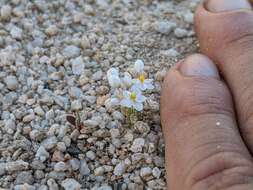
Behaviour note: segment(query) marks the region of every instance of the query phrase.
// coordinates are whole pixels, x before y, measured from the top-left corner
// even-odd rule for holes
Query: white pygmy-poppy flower
[[[132,88],[134,89],[138,89],[142,91],[146,90],[150,90],[154,89],[154,87],[152,83],[153,81],[153,79],[145,79],[145,78],[144,74],[140,74],[138,78],[136,79],[134,79],[134,84]]]
[[[142,111],[143,109],[143,103],[146,99],[146,97],[142,95],[140,91],[123,91],[123,97],[124,97],[121,101],[121,106],[129,108],[133,108],[138,111]]]
[[[134,65],[134,70],[138,73],[143,73],[144,71],[144,62],[142,60],[138,59],[138,61],[137,59]]]
[[[127,72],[125,72],[124,75],[123,80],[122,78],[123,83],[126,87],[130,87],[133,83],[132,76]]]

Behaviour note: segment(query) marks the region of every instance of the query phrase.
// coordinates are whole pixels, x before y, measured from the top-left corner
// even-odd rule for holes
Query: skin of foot
[[[166,166],[166,176],[169,190],[253,190],[253,184],[253,64],[253,16],[252,1],[246,0],[206,0],[199,5],[195,14],[195,30],[199,41],[201,53],[192,55],[174,65],[168,72],[164,81],[161,98],[161,119],[165,142]]]

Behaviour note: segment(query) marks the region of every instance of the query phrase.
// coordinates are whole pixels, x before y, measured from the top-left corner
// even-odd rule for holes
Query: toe
[[[219,74],[215,65],[210,59],[200,53],[189,57],[185,60],[177,65],[168,72],[164,82],[161,99],[161,116],[166,148],[166,165],[169,188],[174,190],[213,189],[224,189],[240,184],[245,188],[248,184],[245,178],[252,179],[253,173],[251,159],[250,155],[239,134],[234,115],[233,105],[231,95],[227,87],[220,79]]]
[[[216,62],[232,93],[234,99],[241,131],[244,139],[253,154],[253,76],[253,10],[248,0],[238,0],[234,1],[226,0],[207,0],[198,7],[195,17],[195,26],[200,44],[201,53],[202,52],[207,55]]]

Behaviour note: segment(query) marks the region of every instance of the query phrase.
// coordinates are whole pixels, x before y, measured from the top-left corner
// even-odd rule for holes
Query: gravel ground
[[[166,189],[164,161],[164,143],[160,126],[159,105],[159,98],[162,80],[168,68],[181,58],[197,50],[196,40],[193,28],[193,12],[199,0],[159,0],[28,0],[0,0],[0,187],[4,189],[27,190],[51,190],[66,189],[70,190],[87,189],[99,190],[122,189],[138,190],[145,189]],[[145,106],[145,119],[139,121],[131,128],[124,127],[124,117],[119,110],[104,104],[111,94],[106,77],[106,71],[112,67],[117,67],[122,71],[133,65],[135,59],[142,59],[145,63],[145,69],[150,78],[155,78],[155,88]],[[85,127],[78,128],[70,125],[66,122],[66,114],[78,114]]]

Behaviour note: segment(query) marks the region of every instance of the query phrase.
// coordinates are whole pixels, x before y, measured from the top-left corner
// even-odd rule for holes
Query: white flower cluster
[[[108,70],[107,75],[108,81],[110,85],[114,90],[114,93],[110,100],[110,104],[115,106],[119,105],[123,107],[134,109],[138,111],[142,111],[143,109],[143,104],[146,100],[146,97],[142,94],[146,90],[152,90],[154,87],[152,83],[154,81],[151,79],[147,79],[145,78],[144,69],[144,64],[142,60],[137,60],[134,65],[134,70],[136,74],[136,78],[134,78],[127,72],[125,72],[123,77],[122,78],[119,76],[119,72],[116,68],[112,68]]]

